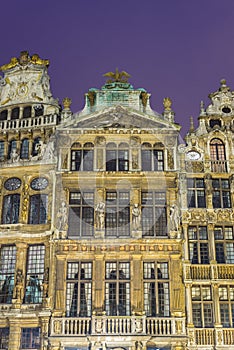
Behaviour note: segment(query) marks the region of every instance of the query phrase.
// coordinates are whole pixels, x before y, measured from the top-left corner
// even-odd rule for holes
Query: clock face
[[[21,185],[21,180],[19,178],[13,177],[7,180],[6,181],[4,185],[5,189],[9,190],[10,191],[18,189]]]
[[[195,151],[191,151],[187,153],[187,155],[188,159],[193,160],[198,160],[200,157],[201,156],[199,152]]]
[[[48,180],[46,178],[42,177],[39,177],[32,180],[31,184],[31,188],[34,190],[44,190],[48,185]]]

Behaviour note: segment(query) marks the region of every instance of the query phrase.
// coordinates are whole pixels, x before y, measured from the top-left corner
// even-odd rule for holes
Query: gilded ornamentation
[[[171,150],[168,150],[168,165],[169,169],[173,169],[174,167],[174,162],[173,155]]]
[[[38,54],[34,54],[33,56],[32,54],[31,61],[32,63],[38,65],[50,66],[49,65],[49,60],[41,59]]]
[[[119,72],[117,67],[115,71],[116,72],[109,72],[104,74],[103,76],[106,77],[110,77],[111,79],[107,81],[108,83],[115,82],[127,82],[130,77],[131,77],[127,72],[123,71]]]
[[[204,166],[203,162],[197,161],[186,161],[185,164],[185,168],[187,172],[192,172],[196,173],[199,172],[203,172],[204,170]]]
[[[55,321],[54,322],[54,333],[56,334],[60,334],[62,330],[62,325],[61,321],[57,320]]]
[[[12,57],[10,61],[10,63],[6,64],[1,66],[0,69],[1,71],[5,71],[9,69],[14,68],[18,63],[18,59],[16,57]]]
[[[23,298],[24,292],[23,280],[24,281],[22,270],[18,269],[16,275],[16,281],[15,285],[14,298],[17,299],[18,302],[21,302]]]
[[[167,111],[171,111],[172,100],[168,97],[165,97],[163,101],[164,109]]]
[[[64,107],[64,109],[70,109],[70,108],[72,101],[69,97],[65,97],[62,102]]]

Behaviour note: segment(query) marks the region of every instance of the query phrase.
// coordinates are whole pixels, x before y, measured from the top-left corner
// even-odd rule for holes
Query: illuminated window
[[[223,142],[219,139],[215,138],[216,139],[212,139],[210,143],[210,150],[211,166],[211,170],[214,172],[227,172],[226,161],[225,146]]]

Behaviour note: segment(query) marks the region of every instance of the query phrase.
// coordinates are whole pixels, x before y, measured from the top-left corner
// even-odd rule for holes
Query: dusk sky
[[[0,65],[7,64],[12,56],[19,57],[21,50],[28,50],[30,55],[38,53],[41,58],[50,60],[49,72],[51,79],[51,86],[54,97],[58,97],[61,103],[64,96],[72,98],[72,111],[76,112],[82,109],[84,104],[84,94],[91,87],[101,88],[105,81],[103,74],[116,68],[127,71],[131,76],[130,81],[135,88],[144,87],[151,95],[151,107],[161,114],[163,107],[163,98],[168,96],[172,99],[176,122],[183,124],[182,135],[186,133],[189,127],[189,116],[193,116],[196,122],[199,113],[200,101],[204,100],[206,107],[209,102],[208,94],[218,89],[222,78],[226,78],[228,86],[234,91],[234,0],[100,0],[42,0],[38,1],[26,0],[13,0],[1,2],[1,46]]]

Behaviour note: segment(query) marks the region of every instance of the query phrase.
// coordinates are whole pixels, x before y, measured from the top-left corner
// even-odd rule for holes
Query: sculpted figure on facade
[[[179,230],[180,220],[180,215],[178,206],[175,204],[173,204],[170,209],[170,230],[174,231],[178,231]]]
[[[139,204],[134,204],[133,208],[132,209],[132,226],[134,231],[136,231],[140,229],[141,227],[141,210],[138,205]]]
[[[95,218],[96,228],[99,230],[101,230],[105,228],[105,203],[103,202],[99,202],[96,207],[95,210],[96,215]]]
[[[62,201],[62,202],[57,214],[57,228],[59,231],[63,231],[67,230],[68,214],[68,209],[65,201]]]
[[[12,149],[12,151],[10,155],[10,161],[11,163],[15,163],[19,161],[19,157],[20,158],[18,153],[16,149]]]
[[[14,298],[17,299],[18,302],[21,302],[23,298],[24,292],[23,279],[23,275],[22,270],[18,269],[16,275],[15,291]]]

